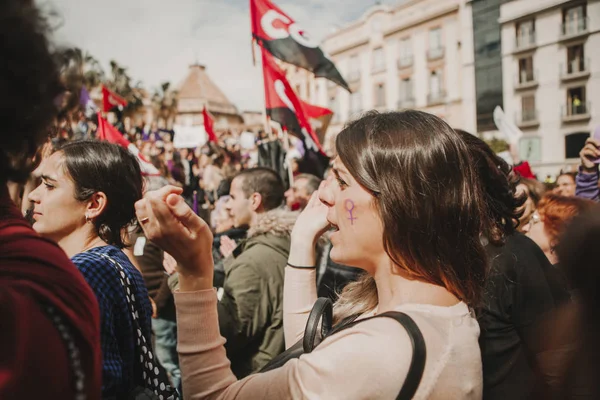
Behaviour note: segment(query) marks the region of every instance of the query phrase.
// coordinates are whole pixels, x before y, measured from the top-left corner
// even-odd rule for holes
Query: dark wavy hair
[[[505,161],[496,155],[492,149],[481,139],[463,130],[455,129],[468,146],[474,166],[477,172],[483,188],[486,208],[486,218],[482,218],[482,232],[492,244],[499,246],[504,244],[505,238],[515,232],[524,211],[519,209],[525,202],[527,198],[526,194],[516,197],[516,188],[519,183],[519,176],[512,173],[512,167]]]
[[[337,152],[341,161],[358,183],[373,195],[374,203],[383,224],[383,242],[386,253],[407,277],[443,287],[469,305],[476,305],[480,300],[487,268],[487,257],[480,240],[480,221],[484,218],[483,211],[484,198],[476,171],[473,167],[468,147],[457,133],[440,118],[424,112],[409,110],[401,112],[370,113],[351,123],[336,138]],[[376,305],[376,289],[371,276],[346,287],[337,303],[346,303],[344,312],[339,311],[341,304],[336,304],[336,319],[359,312],[365,312]],[[352,301],[365,305],[361,308],[348,306]]]
[[[134,222],[135,218],[134,203],[143,197],[143,181],[139,164],[136,158],[124,148],[118,145],[99,141],[79,141],[66,144],[58,151],[63,154],[65,171],[75,184],[75,198],[80,201],[87,201],[94,193],[103,192],[107,198],[107,203],[106,207],[100,216],[93,221],[98,235],[107,243],[123,249],[127,244],[123,237],[124,229]]]
[[[0,53],[2,60],[0,64],[0,108],[2,112],[0,118],[0,185],[9,180],[17,182],[24,182],[36,165],[32,160],[38,149],[48,137],[53,120],[58,112],[58,105],[54,102],[63,91],[57,67],[50,51],[47,36],[49,30],[47,22],[42,16],[31,0],[1,0],[0,5]]]

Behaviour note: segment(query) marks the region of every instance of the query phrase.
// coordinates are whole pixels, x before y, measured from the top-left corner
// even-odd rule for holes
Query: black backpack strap
[[[399,322],[406,330],[410,339],[412,345],[413,351],[411,362],[408,373],[400,392],[397,397],[397,400],[407,400],[412,399],[418,388],[424,371],[426,360],[426,347],[423,335],[418,327],[412,318],[406,314],[401,312],[387,312],[377,317],[387,317],[392,318]]]
[[[332,324],[332,310],[333,306],[331,300],[324,297],[322,297],[317,299],[309,315],[307,322],[303,339],[303,345],[304,353],[310,353],[318,344],[315,340],[317,337],[317,330],[319,322],[321,322],[321,334],[320,339],[324,338],[331,330]]]
[[[412,318],[406,314],[401,312],[387,312],[382,314],[362,319],[356,319],[357,316],[351,317],[344,320],[331,330],[328,336],[349,328],[354,326],[359,323],[375,318],[386,317],[394,319],[404,327],[408,335],[412,345],[413,350],[410,367],[403,385],[396,399],[399,400],[408,400],[412,399],[418,388],[424,371],[426,360],[426,347],[424,338],[420,330]]]

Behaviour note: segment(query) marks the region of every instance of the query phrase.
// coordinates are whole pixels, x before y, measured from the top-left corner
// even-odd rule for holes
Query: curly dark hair
[[[520,208],[526,201],[526,195],[516,196],[516,188],[519,182],[519,177],[512,173],[512,167],[495,153],[483,140],[463,130],[456,129],[456,131],[467,144],[473,162],[483,186],[487,218],[482,223],[482,231],[491,244],[502,245],[506,237],[514,232],[518,226],[519,220],[523,212]]]
[[[23,182],[35,166],[33,159],[39,147],[47,139],[52,122],[58,111],[56,102],[63,89],[56,64],[50,50],[47,35],[49,31],[48,23],[31,0],[1,0],[0,5],[0,52],[2,59],[0,63],[0,124],[0,184],[8,181]]]

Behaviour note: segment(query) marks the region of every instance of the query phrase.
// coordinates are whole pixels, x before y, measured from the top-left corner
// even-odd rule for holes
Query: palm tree
[[[143,100],[145,92],[143,85],[140,81],[137,81],[135,85],[132,86],[132,80],[128,73],[126,68],[119,65],[115,60],[110,60],[111,74],[111,78],[105,82],[106,87],[123,97],[128,103],[123,112],[124,115],[129,116],[133,116],[143,109]]]
[[[155,90],[152,99],[153,111],[158,123],[164,122],[164,128],[171,129],[175,121],[175,118],[177,114],[177,107],[178,103],[177,100],[178,92],[175,90],[170,90],[171,82],[163,82],[159,89]]]
[[[58,65],[61,72],[62,80],[67,92],[66,101],[63,105],[63,112],[68,113],[76,109],[79,105],[79,99],[82,87],[86,87],[89,90],[99,85],[104,79],[104,72],[100,64],[94,57],[78,48],[66,48],[60,49],[55,53]]]

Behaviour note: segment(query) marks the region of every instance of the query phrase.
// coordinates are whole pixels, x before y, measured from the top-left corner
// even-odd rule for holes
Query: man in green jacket
[[[234,372],[238,378],[242,378],[260,369],[274,357],[284,350],[283,319],[283,296],[284,272],[290,249],[290,234],[297,215],[281,208],[285,191],[283,182],[275,171],[265,168],[254,168],[242,172],[232,180],[230,192],[231,198],[225,206],[233,218],[235,227],[249,226],[247,239],[240,243],[224,262],[225,276],[222,296],[218,306],[220,331],[227,341],[225,345]]]

